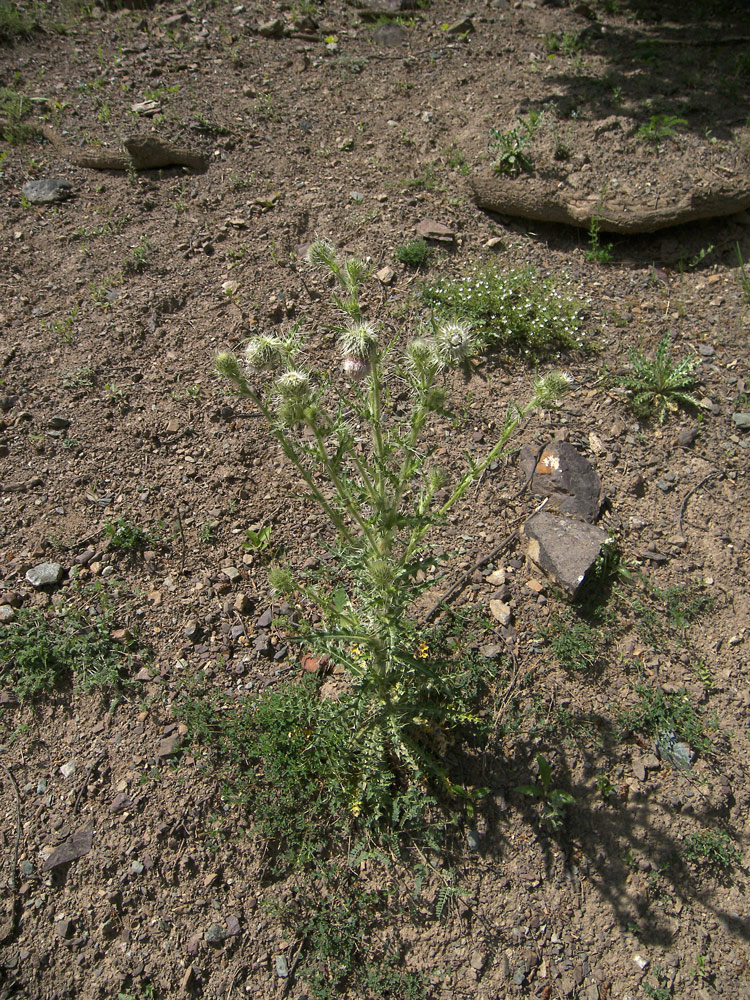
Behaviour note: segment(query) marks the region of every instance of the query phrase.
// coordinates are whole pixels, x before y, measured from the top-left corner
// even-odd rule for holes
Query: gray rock
[[[174,733],[161,739],[157,753],[159,758],[166,758],[174,756],[181,751],[181,738],[178,733]]]
[[[586,522],[552,514],[543,511],[531,516],[523,527],[522,533],[528,543],[527,558],[542,570],[558,585],[575,598],[609,537],[606,531]]]
[[[746,430],[750,429],[750,412],[735,412],[732,417],[733,422],[738,429]]]
[[[63,572],[63,568],[59,563],[51,562],[43,562],[29,569],[26,574],[26,579],[33,587],[38,588],[57,585],[61,580]]]
[[[15,619],[15,610],[9,605],[2,605],[0,608],[0,624],[9,624]]]
[[[220,924],[214,923],[208,927],[205,933],[205,942],[216,944],[223,942],[226,936],[225,928],[223,928]]]
[[[460,34],[463,35],[473,32],[475,30],[474,25],[470,17],[466,16],[455,22],[446,29],[446,33],[450,35]]]
[[[280,955],[275,957],[275,966],[277,975],[281,978],[287,978],[289,974],[289,969],[288,962],[285,956]]]
[[[598,518],[600,506],[601,482],[591,463],[568,442],[555,440],[546,446],[537,459],[537,453],[531,446],[521,450],[520,464],[527,476],[531,476],[531,488],[536,495],[550,498],[552,508],[564,513],[577,515],[592,523]]]
[[[449,243],[454,241],[455,235],[452,229],[440,223],[433,220],[426,219],[419,222],[416,228],[417,234],[425,239]]]
[[[285,26],[283,20],[277,18],[263,23],[258,26],[258,32],[262,37],[271,38],[283,38]]]
[[[22,188],[22,194],[31,204],[50,204],[62,202],[73,196],[71,183],[60,179],[29,180]]]

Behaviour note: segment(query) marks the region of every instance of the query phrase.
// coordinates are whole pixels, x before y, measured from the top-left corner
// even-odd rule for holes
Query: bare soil
[[[298,566],[330,539],[320,514],[294,498],[295,479],[259,417],[212,376],[212,356],[252,334],[302,321],[321,367],[334,366],[327,289],[301,263],[301,249],[317,235],[395,272],[392,282],[369,284],[369,314],[393,333],[417,331],[420,282],[493,260],[501,269],[532,265],[584,300],[586,340],[596,349],[542,362],[570,370],[578,390],[559,411],[530,423],[517,443],[535,446],[564,435],[595,463],[609,500],[601,523],[617,537],[624,564],[641,568],[654,588],[695,587],[712,600],[711,611],[657,636],[632,591],[622,590],[614,624],[599,624],[603,656],[591,671],[566,671],[540,634],[567,609],[563,598],[527,566],[515,536],[496,560],[465,576],[537,506],[515,461],[486,474],[438,541],[455,555],[441,588],[465,579],[455,605],[487,607],[497,588],[485,580],[491,569],[505,568],[513,624],[473,638],[498,643],[514,660],[497,698],[500,736],[481,762],[487,803],[443,865],[459,892],[436,918],[437,881],[415,899],[406,873],[379,924],[406,970],[421,973],[429,997],[744,998],[750,994],[748,663],[748,436],[731,418],[747,409],[749,307],[736,249],[750,262],[750,217],[747,213],[630,239],[614,239],[611,264],[588,261],[586,232],[482,213],[472,202],[468,176],[490,171],[489,128],[509,129],[531,109],[548,109],[531,149],[537,170],[586,195],[613,186],[637,199],[748,171],[742,133],[750,112],[750,46],[743,3],[554,3],[477,0],[469,25],[450,30],[468,11],[446,0],[375,21],[342,0],[310,4],[216,1],[109,11],[94,7],[86,19],[50,9],[39,32],[0,48],[0,85],[25,95],[70,145],[119,148],[132,131],[145,131],[210,157],[207,171],[106,172],[74,164],[38,134],[0,143],[0,563],[2,604],[16,608],[86,601],[95,582],[109,594],[118,627],[138,636],[142,653],[122,698],[66,690],[21,704],[3,683],[0,997],[305,997],[303,943],[273,915],[297,884],[280,876],[241,806],[224,798],[207,748],[191,744],[175,706],[189,683],[222,692],[257,693],[300,672],[298,652],[263,617],[271,606],[263,555],[243,549],[247,529],[271,524],[273,544]],[[494,355],[452,386],[459,422],[433,426],[442,460],[454,472],[489,447],[510,399],[526,399],[533,371],[519,357]],[[614,381],[634,347],[650,353],[668,332],[677,357],[697,350],[699,410],[676,413],[665,425],[636,419]],[[653,738],[621,731],[617,718],[637,703],[637,681],[670,693],[685,688],[710,728],[712,744],[685,772],[657,753]],[[517,785],[532,783],[537,752],[551,761],[555,783],[576,798],[566,825],[552,834]],[[724,872],[686,861],[686,837],[706,830],[726,832],[743,857]],[[425,219],[454,232],[419,274],[394,259]],[[27,180],[53,177],[72,182],[74,197],[59,205],[31,206],[20,191]],[[122,518],[154,539],[140,555],[114,549],[103,528]],[[50,852],[81,829],[93,831],[90,851],[45,872]],[[24,574],[45,560],[63,565],[60,586],[36,591]],[[659,114],[685,120],[652,145],[637,130]],[[281,954],[296,974],[278,977]],[[169,753],[174,736],[186,739],[181,753]],[[257,30],[278,17],[284,31]],[[353,982],[351,996],[376,995]]]

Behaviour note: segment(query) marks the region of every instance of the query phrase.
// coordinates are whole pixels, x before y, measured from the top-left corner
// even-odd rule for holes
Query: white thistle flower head
[[[356,357],[345,357],[342,363],[342,370],[346,376],[355,382],[361,381],[369,374],[370,368],[369,362],[360,359]]]
[[[444,362],[451,364],[461,364],[467,361],[476,353],[477,341],[469,323],[461,320],[447,320],[440,324],[435,334],[435,341],[439,355]]]
[[[285,346],[283,341],[277,337],[266,335],[261,335],[251,339],[245,349],[245,358],[250,367],[258,371],[271,370],[279,366],[284,355]]]
[[[312,397],[312,388],[309,373],[297,370],[291,370],[280,376],[275,383],[275,387],[281,397],[286,400],[302,403],[308,403]]]
[[[338,343],[343,358],[358,359],[363,362],[368,362],[376,351],[378,344],[378,335],[371,323],[364,321],[350,322],[348,327],[341,333]]]

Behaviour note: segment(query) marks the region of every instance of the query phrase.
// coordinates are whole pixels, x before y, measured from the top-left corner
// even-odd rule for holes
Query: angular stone
[[[160,742],[157,754],[159,758],[165,758],[174,756],[181,750],[181,738],[178,733],[174,733],[164,738]]]
[[[56,585],[60,582],[63,572],[63,568],[59,563],[51,562],[43,562],[29,569],[26,574],[26,580],[34,587],[38,589],[43,587]]]
[[[51,853],[43,864],[42,871],[46,872],[60,865],[76,860],[85,855],[91,850],[93,838],[93,827],[86,827],[74,833]]]
[[[550,498],[552,507],[563,513],[577,515],[592,523],[597,519],[600,507],[601,482],[591,463],[568,442],[555,440],[546,446],[535,463],[536,452],[528,446],[521,451],[520,464],[527,476],[531,476],[531,488],[536,495]]]
[[[501,600],[491,600],[489,603],[490,611],[494,618],[502,625],[506,625],[510,624],[512,617],[512,612],[509,606]]]
[[[575,598],[609,537],[606,531],[588,523],[542,511],[530,517],[523,527],[522,532],[528,543],[527,558],[542,570],[558,585]]]
[[[15,610],[9,605],[0,605],[0,624],[9,624],[15,619]]]
[[[732,416],[733,422],[738,429],[746,430],[750,429],[750,412],[735,412]]]
[[[446,226],[433,220],[422,220],[416,227],[417,234],[425,239],[433,240],[441,242],[453,242],[455,235],[452,229]]]

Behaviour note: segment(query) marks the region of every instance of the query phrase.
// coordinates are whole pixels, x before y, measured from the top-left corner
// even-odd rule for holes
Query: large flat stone
[[[539,567],[550,579],[572,596],[576,596],[609,537],[608,533],[602,529],[583,521],[542,511],[530,517],[522,529],[522,535],[527,541],[527,557],[534,565]]]

